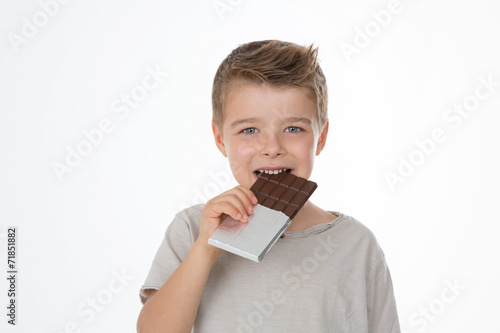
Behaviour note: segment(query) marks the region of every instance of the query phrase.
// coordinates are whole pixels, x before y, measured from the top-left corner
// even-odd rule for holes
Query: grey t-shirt
[[[316,225],[304,231],[285,232],[262,261],[257,263],[227,252],[222,253],[213,267],[203,294],[192,332],[236,332],[241,333],[308,332],[398,333],[400,329],[390,273],[385,261],[384,254],[371,231],[354,218],[339,212],[331,212],[338,216],[329,223]],[[168,227],[145,282],[140,291],[141,301],[145,301],[149,289],[160,289],[186,256],[198,235],[203,203],[180,211]]]

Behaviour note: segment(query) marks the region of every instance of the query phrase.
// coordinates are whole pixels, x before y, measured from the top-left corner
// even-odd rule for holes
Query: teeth
[[[264,170],[262,169],[257,171],[260,173],[272,174],[276,174],[286,171],[286,168],[282,168],[284,169],[274,170]]]

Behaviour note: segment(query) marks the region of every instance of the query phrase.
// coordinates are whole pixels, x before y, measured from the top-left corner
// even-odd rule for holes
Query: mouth
[[[292,169],[284,168],[271,168],[267,169],[259,169],[254,171],[254,173],[257,177],[262,174],[277,174],[285,172],[287,173],[291,173]]]

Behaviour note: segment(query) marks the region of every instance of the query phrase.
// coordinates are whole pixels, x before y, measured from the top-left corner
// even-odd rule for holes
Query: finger
[[[256,196],[253,191],[244,187],[240,185],[239,185],[235,188],[237,188],[244,192],[246,195],[250,200],[252,204],[257,204],[258,202],[258,198],[257,200]]]
[[[257,199],[253,193],[253,192],[241,186],[238,186],[234,188],[234,192],[242,202],[244,205],[248,214],[253,214],[253,205],[257,203]]]
[[[246,192],[245,192],[240,188],[236,187],[232,189],[225,192],[216,198],[212,199],[214,202],[227,201],[231,202],[233,205],[239,209],[243,219],[248,220],[248,215],[253,213],[252,201],[248,197]]]
[[[224,213],[231,215],[234,219],[241,220],[248,220],[248,215],[247,210],[244,203],[242,202],[240,196],[243,194],[238,194],[238,191],[230,190],[210,200],[211,205],[215,205],[212,207],[218,207],[214,209],[215,214]],[[234,212],[236,208],[237,212]]]
[[[213,214],[209,214],[209,217],[220,217],[224,213],[232,217],[237,220],[244,222],[248,221],[248,215],[244,206],[240,199],[236,195],[226,195],[218,197],[215,201],[211,203],[211,207],[209,207]]]
[[[249,215],[253,213],[253,207],[251,210],[251,205],[248,200],[243,193],[235,189],[229,193],[224,196],[224,200],[226,200],[239,210],[238,219],[245,222],[248,221]]]

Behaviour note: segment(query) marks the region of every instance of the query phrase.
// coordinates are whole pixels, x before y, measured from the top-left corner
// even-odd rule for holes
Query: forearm
[[[148,299],[141,312],[138,319],[137,328],[138,332],[190,332],[193,325],[205,286],[212,267],[220,254],[221,250],[217,249],[213,249],[204,241],[197,240],[184,260],[178,268],[158,291]]]

